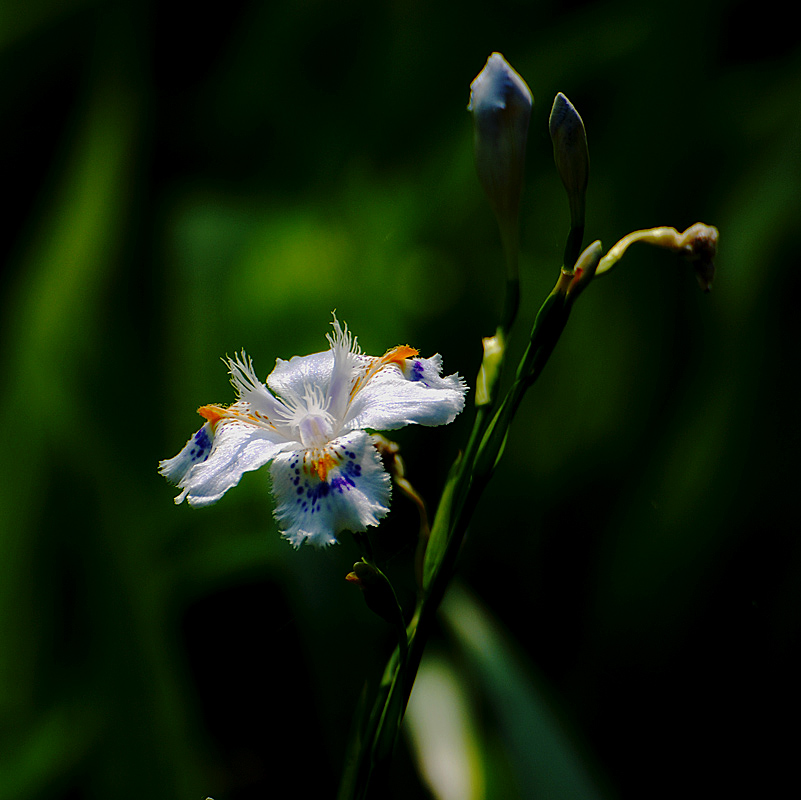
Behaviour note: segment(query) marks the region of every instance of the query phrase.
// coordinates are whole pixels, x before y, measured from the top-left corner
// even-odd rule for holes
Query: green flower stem
[[[444,555],[430,583],[422,606],[417,630],[413,632],[413,641],[410,646],[410,658],[414,660],[414,651],[427,610],[432,607],[435,612],[451,578],[454,564],[468,525],[477,504],[501,456],[511,422],[527,389],[535,382],[551,355],[569,317],[570,307],[558,284],[556,289],[546,300],[536,318],[530,343],[521,361],[516,379],[488,424],[484,426],[479,417],[486,409],[479,409],[469,445],[460,463],[454,495],[456,501],[451,505],[447,543]],[[476,445],[482,428],[480,443]]]
[[[338,800],[362,800],[366,798],[373,776],[378,746],[387,737],[384,732],[392,689],[398,685],[399,649],[395,648],[385,668],[384,675],[376,693],[370,713],[365,724],[352,735],[346,758],[343,776],[337,796]],[[356,719],[364,716],[357,713]],[[363,713],[364,707],[363,703],[360,709]]]
[[[453,575],[458,554],[476,507],[502,455],[510,426],[526,392],[541,375],[566,325],[575,299],[598,272],[608,271],[634,241],[645,241],[677,251],[691,260],[699,262],[705,271],[699,278],[711,282],[712,259],[717,245],[717,229],[698,223],[683,234],[667,228],[639,231],[626,237],[602,260],[600,242],[595,242],[582,253],[573,269],[563,269],[556,286],[538,312],[527,348],[521,360],[513,383],[501,402],[497,397],[477,408],[474,425],[465,451],[452,466],[434,521],[424,565],[423,587],[411,622],[399,635],[399,642],[389,660],[368,720],[352,747],[339,798],[364,800],[372,790],[374,798],[385,796],[385,782],[393,749],[425,647],[435,624],[437,612]]]
[[[360,741],[362,746],[350,781],[344,781],[339,797],[365,799],[370,791],[380,798],[397,736],[425,647],[435,625],[437,612],[454,572],[455,563],[472,516],[501,456],[510,425],[526,391],[538,378],[551,355],[568,319],[570,308],[561,280],[541,308],[535,321],[530,343],[521,361],[515,381],[492,416],[487,406],[477,409],[476,418],[466,450],[452,470],[432,531],[439,525],[447,525],[444,551],[430,577],[426,590],[388,663],[364,733]]]
[[[400,725],[405,707],[394,710],[401,698],[397,687],[405,686],[406,665],[409,659],[407,631],[403,616],[403,612],[391,582],[375,563],[364,559],[356,563],[347,580],[357,584],[361,589],[368,607],[380,616],[394,628],[398,643],[387,665],[366,725],[351,741],[338,798],[365,797],[377,764],[389,763],[397,733],[394,729]]]
[[[537,378],[548,359],[567,321],[570,309],[566,294],[571,276],[563,272],[556,287],[543,304],[535,320],[530,341],[518,368],[515,381],[496,411],[495,405],[479,407],[465,452],[453,467],[434,519],[424,570],[424,589],[427,594],[438,574],[451,568],[455,555],[451,550],[458,550],[462,538],[452,543],[468,498],[476,494],[476,488],[483,475],[489,477],[501,455],[509,425],[525,392]]]
[[[537,380],[565,327],[572,304],[567,301],[567,289],[572,278],[572,274],[563,271],[555,288],[543,304],[536,317],[529,344],[524,354],[517,372],[517,382],[522,382],[522,389],[516,390],[521,393],[517,403],[522,399],[522,393]],[[514,385],[510,393],[515,391]]]
[[[516,319],[520,303],[519,254],[519,221],[516,214],[513,220],[499,220],[499,229],[506,262],[506,281],[504,301],[499,328],[499,332],[503,335],[504,341],[508,340],[512,328]]]
[[[569,270],[573,268],[576,263],[581,252],[585,228],[583,219],[579,224],[572,224],[567,238],[564,253],[564,267]]]

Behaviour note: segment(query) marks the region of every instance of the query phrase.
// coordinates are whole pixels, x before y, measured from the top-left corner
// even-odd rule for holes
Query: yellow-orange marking
[[[226,410],[220,406],[214,405],[206,405],[197,409],[198,413],[214,426],[226,415]]]
[[[387,351],[379,360],[382,365],[391,364],[395,364],[402,368],[404,359],[414,356],[419,355],[419,351],[407,345],[399,345]]]
[[[390,349],[381,357],[372,358],[369,368],[356,380],[351,388],[350,395],[351,402],[364,385],[370,381],[379,371],[385,367],[393,364],[402,370],[405,359],[419,354],[419,351],[407,345],[400,345]]]
[[[302,468],[305,474],[316,473],[321,481],[327,481],[328,471],[339,465],[339,459],[327,450],[323,450],[322,454],[318,456],[319,450],[315,450],[312,454],[304,452]],[[308,458],[310,463],[306,463]]]
[[[317,459],[314,463],[315,468],[321,481],[326,481],[327,477],[328,471],[338,465],[339,460],[326,450],[320,459]]]

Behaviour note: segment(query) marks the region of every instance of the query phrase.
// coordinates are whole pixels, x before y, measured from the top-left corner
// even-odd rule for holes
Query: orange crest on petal
[[[380,362],[385,365],[388,364],[395,364],[401,368],[403,367],[403,361],[408,358],[419,355],[419,351],[407,345],[399,345],[389,350],[380,358]]]
[[[197,412],[210,423],[214,426],[225,416],[226,410],[220,406],[214,405],[206,405],[197,409]]]

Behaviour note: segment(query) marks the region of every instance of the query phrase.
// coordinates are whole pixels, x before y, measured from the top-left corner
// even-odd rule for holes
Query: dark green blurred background
[[[0,506],[0,799],[333,797],[354,707],[365,678],[377,678],[392,638],[343,578],[358,554],[348,537],[335,549],[294,551],[275,533],[266,472],[252,474],[211,510],[176,507],[156,462],[175,454],[198,425],[196,406],[233,399],[220,357],[246,347],[263,379],[276,358],[322,350],[333,308],[373,354],[406,341],[474,382],[482,337],[494,331],[503,291],[497,230],[474,174],[467,88],[492,50],[501,50],[534,93],[523,218],[523,332],[556,278],[568,224],[567,203],[552,164],[546,121],[555,92],[564,91],[585,118],[592,159],[587,233],[609,245],[634,228],[708,222],[722,231],[717,281],[710,296],[701,295],[687,267],[663,252],[634,248],[615,272],[585,293],[544,376],[522,407],[502,464],[480,507],[460,567],[464,582],[515,646],[574,758],[591,774],[591,791],[570,780],[548,784],[549,759],[527,778],[527,757],[547,751],[532,719],[503,717],[446,631],[435,645],[473,693],[489,798],[527,797],[542,778],[541,798],[623,798],[767,796],[786,778],[797,788],[798,702],[801,552],[796,519],[798,416],[796,412],[801,172],[801,47],[796,29],[763,5],[727,2],[554,2],[232,3],[214,6],[80,0],[1,0],[0,5],[0,156],[7,209],[2,218],[2,464]],[[470,423],[470,411],[448,429],[400,432],[408,474],[432,505]],[[376,535],[402,587],[416,527],[413,509],[399,497]],[[403,741],[397,758],[396,798],[427,797]],[[507,744],[514,727],[533,731],[529,751]]]

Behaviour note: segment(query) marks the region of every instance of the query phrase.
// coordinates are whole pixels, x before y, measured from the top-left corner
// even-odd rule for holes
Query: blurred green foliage
[[[0,389],[4,418],[0,497],[0,798],[262,798],[290,779],[299,796],[333,797],[350,722],[364,679],[376,681],[393,638],[344,580],[356,553],[350,540],[327,552],[293,551],[274,531],[266,474],[252,474],[216,507],[200,512],[172,505],[172,492],[155,470],[199,426],[194,407],[232,399],[220,357],[246,346],[263,378],[280,358],[321,350],[333,308],[372,353],[406,341],[474,381],[484,336],[493,333],[502,300],[502,254],[472,163],[468,86],[492,50],[502,50],[535,94],[523,207],[523,330],[556,278],[568,225],[567,203],[552,163],[546,118],[556,91],[565,91],[587,125],[592,160],[586,234],[609,246],[631,229],[705,221],[722,231],[718,278],[711,296],[700,295],[688,268],[667,254],[634,248],[618,269],[584,294],[549,367],[525,404],[465,546],[461,571],[497,632],[505,628],[518,649],[508,686],[498,685],[505,648],[491,636],[483,652],[459,624],[449,624],[440,647],[474,696],[488,797],[526,797],[525,786],[556,786],[565,764],[581,762],[589,774],[541,797],[726,796],[734,786],[764,797],[785,778],[798,783],[785,725],[798,711],[801,555],[794,492],[798,477],[796,399],[801,103],[801,48],[792,27],[742,1],[485,3],[233,3],[210,11],[153,2],[2,0],[0,4],[0,156],[7,200],[2,239]],[[410,479],[432,505],[470,421],[464,418],[446,430],[406,430],[399,435]],[[401,498],[376,534],[401,585],[411,560],[414,512]],[[405,750],[398,755],[397,797],[428,797]],[[530,757],[520,734],[532,730]]]

